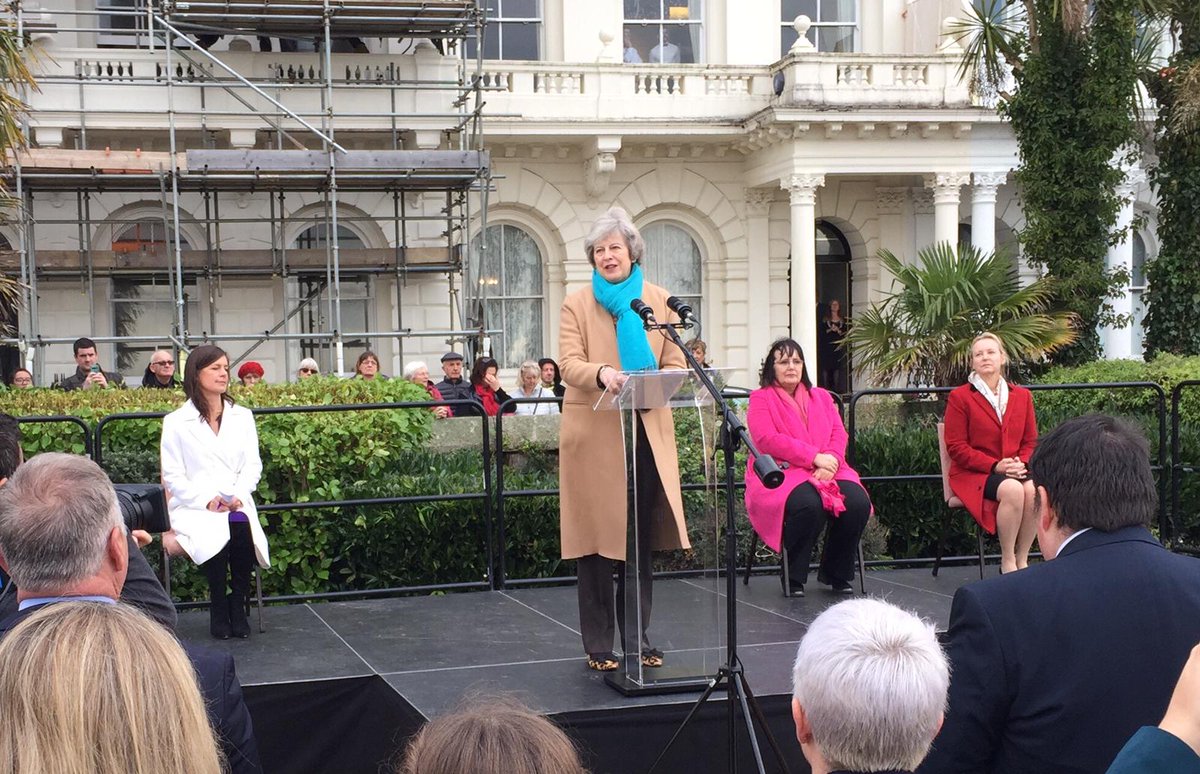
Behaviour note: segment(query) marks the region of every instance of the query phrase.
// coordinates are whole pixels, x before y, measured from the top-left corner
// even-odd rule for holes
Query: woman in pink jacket
[[[831,528],[818,573],[818,581],[830,585],[835,592],[851,594],[856,548],[871,511],[871,504],[856,472],[847,465],[844,458],[847,436],[837,407],[827,390],[812,387],[800,345],[792,339],[780,339],[771,346],[760,376],[761,388],[751,393],[748,414],[748,429],[761,454],[772,456],[784,470],[784,482],[779,488],[767,490],[748,467],[745,482],[745,502],[751,523],[764,543],[778,552],[785,545],[788,552],[790,588],[784,588],[785,595],[802,597],[814,547],[827,522]]]

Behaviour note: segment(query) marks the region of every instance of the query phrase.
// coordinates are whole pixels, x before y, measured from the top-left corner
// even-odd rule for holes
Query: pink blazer
[[[765,488],[751,469],[753,459],[749,460],[745,477],[745,503],[750,521],[763,542],[773,550],[780,551],[785,502],[796,487],[812,480],[813,459],[817,453],[830,453],[839,460],[839,468],[833,479],[861,484],[860,476],[845,463],[845,450],[848,437],[833,399],[826,390],[813,387],[810,392],[807,428],[794,409],[784,403],[772,388],[761,388],[751,393],[747,419],[748,428],[752,439],[762,454],[772,456],[781,467],[786,463],[783,485],[773,490]]]

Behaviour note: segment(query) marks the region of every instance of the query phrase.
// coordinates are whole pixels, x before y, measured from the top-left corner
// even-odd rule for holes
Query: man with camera
[[[129,540],[112,483],[102,469],[87,457],[57,453],[44,453],[19,466],[0,491],[0,561],[20,588],[16,593],[20,611],[0,623],[0,637],[40,607],[62,601],[85,600],[114,605],[123,600],[130,557]],[[230,771],[239,774],[262,772],[251,720],[230,654],[181,643],[193,666],[212,726],[217,733]]]
[[[144,498],[139,497],[135,507],[122,507],[122,514],[130,531],[127,537],[129,563],[126,579],[120,596],[122,601],[136,607],[174,633],[178,615],[173,603],[139,548],[135,538],[140,536],[148,543],[151,536],[143,529],[151,525],[145,523],[145,512],[152,509],[144,507]],[[0,487],[4,486],[22,462],[21,435],[18,421],[8,414],[0,413]],[[17,591],[5,573],[0,572],[0,583],[4,584],[0,596],[0,622],[17,612]],[[165,503],[158,510],[165,521]]]
[[[103,371],[98,362],[98,357],[95,344],[90,338],[82,337],[73,342],[73,350],[77,368],[75,374],[60,381],[57,386],[64,390],[88,389],[96,387],[105,387],[112,386],[124,388],[125,384],[123,378],[119,373]]]

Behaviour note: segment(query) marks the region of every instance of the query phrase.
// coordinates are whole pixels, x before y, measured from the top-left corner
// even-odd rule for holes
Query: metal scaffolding
[[[486,229],[487,192],[491,182],[490,158],[482,146],[482,45],[468,58],[466,39],[482,40],[487,15],[477,0],[186,0],[101,0],[95,11],[30,7],[17,0],[10,7],[17,34],[125,34],[126,45],[144,50],[137,58],[113,56],[76,64],[75,73],[39,76],[42,87],[78,84],[78,105],[46,106],[56,116],[69,115],[73,147],[32,147],[16,154],[7,175],[20,204],[15,250],[0,257],[0,270],[20,277],[26,292],[19,334],[0,343],[18,345],[43,384],[38,348],[65,341],[40,334],[37,308],[39,279],[78,275],[93,306],[95,277],[164,273],[172,290],[174,312],[170,340],[184,350],[204,341],[246,341],[251,350],[270,339],[328,341],[337,372],[345,373],[344,341],[364,337],[434,337],[460,341],[487,336],[482,313],[486,284],[473,281],[479,269],[468,257],[469,228],[476,217]],[[323,270],[328,302],[328,330],[293,335],[279,330],[319,294],[303,297],[271,330],[217,334],[188,329],[186,280],[201,277],[219,285],[224,276],[284,277]],[[448,277],[451,326],[446,330],[407,330],[397,290],[395,331],[345,331],[342,318],[342,278],[349,268],[356,274],[394,275],[399,287],[411,274],[438,273]],[[116,151],[89,145],[89,116],[108,109],[135,116],[138,108],[95,103],[94,86],[159,89],[165,103],[167,151]],[[92,244],[94,197],[107,192],[143,192],[161,197],[164,250],[140,254],[101,249]],[[405,78],[396,65],[371,59],[334,65],[334,48],[361,44],[361,38],[402,38],[458,55],[455,78],[432,81]],[[391,197],[392,248],[355,250],[345,257],[339,245],[339,224],[361,220],[339,212],[339,197],[348,192],[381,192]],[[221,226],[262,220],[221,216],[221,201],[230,196],[265,197],[270,211],[271,249],[231,251],[222,248]],[[266,74],[244,73],[207,48],[222,35],[278,38],[290,50]],[[289,195],[319,194],[324,216],[324,247],[313,249],[289,247],[283,237]],[[35,229],[74,226],[79,250],[38,250]],[[181,196],[201,198],[205,212],[189,214],[188,223],[205,231],[203,250],[183,247]],[[253,125],[253,147],[213,147],[224,118]],[[46,195],[75,198],[74,218],[34,218],[35,199]],[[338,112],[334,99],[349,89],[378,93],[378,111]],[[441,227],[442,246],[409,246],[411,229],[432,221]],[[442,112],[399,109],[406,95],[443,96]],[[348,125],[358,133],[369,125],[371,150],[351,150],[343,145]],[[444,196],[436,212],[410,211],[413,193]],[[237,110],[216,111],[206,104],[218,93],[237,102]],[[419,150],[405,147],[419,127],[426,127]],[[139,337],[95,336],[96,341],[129,342]],[[294,53],[299,41],[312,41],[312,53]],[[215,298],[210,290],[210,321],[216,318]],[[478,197],[479,212],[471,212],[472,193]],[[122,220],[106,218],[115,233]]]

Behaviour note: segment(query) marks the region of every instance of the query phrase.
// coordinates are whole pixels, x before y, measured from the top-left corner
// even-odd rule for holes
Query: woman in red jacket
[[[967,383],[950,393],[945,412],[945,440],[950,462],[950,486],[982,528],[997,535],[1001,546],[1001,573],[1025,568],[1036,531],[1036,517],[1033,506],[1034,485],[1028,478],[1026,465],[1036,445],[1037,427],[1030,390],[1006,382],[1002,373],[1007,360],[1002,341],[992,333],[982,333],[972,342],[972,370]]]

